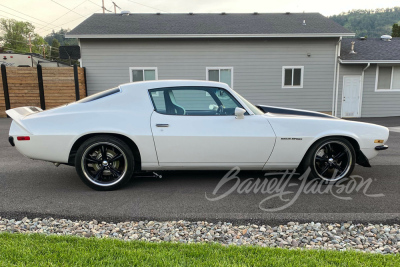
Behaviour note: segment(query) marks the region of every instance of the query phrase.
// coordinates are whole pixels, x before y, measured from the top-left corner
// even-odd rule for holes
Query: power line
[[[78,18],[65,23],[59,25],[54,28],[49,28],[52,30],[54,30],[56,28],[69,24],[77,20],[79,20],[83,18],[81,17]],[[86,15],[84,15],[84,18],[86,18],[94,13],[99,12],[103,9],[99,9],[101,10],[97,10],[94,12],[90,13]],[[40,32],[46,31],[44,30]]]
[[[17,15],[13,14],[3,10],[0,10],[0,12],[2,12],[11,15],[11,16],[19,18],[32,23],[32,24],[37,25],[39,26],[37,30],[37,32],[43,32],[48,30],[52,30],[60,28],[60,27],[71,23],[75,21],[84,18],[86,18],[96,12],[91,13],[86,15],[83,15],[73,10],[75,9],[81,5],[88,1],[93,4],[102,8],[103,7],[90,0],[86,0],[82,2],[73,8],[72,9],[65,6],[53,0],[50,0],[53,2],[63,7],[64,8],[70,10],[64,14],[56,19],[48,23],[40,19],[34,17],[27,14],[25,14],[1,4],[0,5],[29,17],[42,22],[47,23],[45,24],[44,24],[32,21]],[[80,16],[80,18],[75,19],[59,25],[52,24],[56,21],[60,19],[71,12],[72,12]],[[127,0],[127,1],[153,9],[168,13],[167,11],[157,8],[153,7],[137,2],[131,0]],[[121,8],[112,1],[111,0],[112,4],[113,2],[114,8],[117,7],[121,10]],[[105,9],[109,12],[113,12],[111,10]],[[51,25],[55,27],[48,26]]]
[[[82,15],[78,13],[77,14],[81,16],[80,18],[75,19],[65,23],[59,25],[51,24],[61,18],[62,16],[53,21],[49,23],[45,21],[36,18],[18,11],[1,4],[0,5],[20,13],[24,15],[43,22],[47,24],[44,24],[32,21],[17,15],[8,12],[3,10],[0,10],[0,11],[12,16],[13,17],[8,17],[4,15],[1,15],[5,18],[11,19],[15,19],[15,17],[19,18],[38,26],[37,32],[41,32],[49,30],[53,30],[60,27],[64,25],[66,25],[79,19],[82,19],[81,17],[86,18],[88,16],[93,14],[94,12],[86,15]],[[86,2],[89,0],[86,0],[81,3],[75,7],[74,8],[74,9]],[[63,15],[64,16],[67,14],[71,12],[71,10]],[[50,25],[54,26],[53,28],[48,25]],[[95,12],[98,12],[97,9]],[[65,8],[67,7],[62,6]],[[93,3],[94,2],[90,1],[91,2]],[[44,29],[43,30],[43,31],[40,30]]]
[[[2,6],[6,8],[14,11],[19,13],[20,14],[21,14],[34,19],[42,22],[47,23],[47,22],[42,20],[29,15],[21,12],[22,11],[16,10],[14,9],[6,6],[2,4],[0,4],[0,6]]]
[[[3,36],[3,40],[8,40],[6,41],[12,40],[12,41],[21,43],[28,44],[26,40],[26,42],[20,41],[16,39],[4,38]]]
[[[87,0],[93,4],[102,8],[102,6],[97,4],[97,3],[94,2],[90,0]]]
[[[27,19],[16,15],[3,10],[0,10],[0,12],[3,12],[12,16],[15,17],[22,19],[25,21],[29,22],[33,24],[42,25],[40,26],[44,25],[42,24],[28,20]],[[43,28],[47,27],[47,25],[46,25],[41,28]]]
[[[81,5],[88,1],[93,4],[102,8],[103,7],[90,0],[86,0],[82,2],[73,8],[71,9],[53,0],[50,0],[53,2],[63,7],[64,8],[70,10],[64,14],[56,19],[48,23],[43,20],[39,19],[6,6],[2,4],[0,4],[0,6],[2,6],[9,9],[36,20],[46,23],[47,24],[44,24],[32,21],[17,15],[13,14],[3,10],[0,10],[0,12],[2,12],[12,16],[11,18],[16,17],[24,20],[38,26],[37,32],[43,32],[49,30],[53,30],[60,27],[71,23],[77,20],[88,17],[89,16],[96,12],[94,12],[87,15],[83,15],[73,10],[75,9]],[[72,12],[80,16],[80,18],[75,19],[65,23],[58,25],[52,24],[56,21],[60,19],[71,12]],[[137,2],[131,0],[127,0],[127,1],[153,9],[161,11],[168,13],[167,11],[157,8],[153,7]],[[121,8],[112,1],[114,8],[117,7],[121,10]],[[105,9],[109,12],[113,12],[111,10]],[[54,26],[53,28],[48,25],[50,25]]]
[[[112,2],[114,6],[115,7],[116,7],[120,10],[122,9],[113,1]]]
[[[103,8],[104,7],[90,0],[88,0],[89,2],[97,6],[102,8],[101,11]],[[113,12],[109,10],[105,8],[105,10],[109,11],[107,12]]]
[[[71,12],[73,12],[83,17],[84,17],[84,16],[72,10],[74,9],[86,2],[89,0],[86,0],[74,7],[75,8],[70,9],[52,0],[52,2],[53,2],[69,10],[69,11],[64,14],[51,22],[46,25],[46,26],[53,23],[54,22],[58,20],[64,16]],[[40,30],[44,28],[44,27],[41,28],[37,30]]]
[[[112,1],[114,8],[114,12],[116,15],[116,9],[117,7],[120,11],[122,9],[113,1]]]
[[[59,27],[70,23],[79,19],[83,19],[82,18],[79,18],[72,20],[66,23],[58,25],[57,27]],[[101,11],[102,10],[98,10],[95,12],[93,12],[86,15],[84,15],[84,19],[85,18],[97,12]]]
[[[9,42],[11,40],[12,42],[16,42],[26,44],[28,47],[29,45],[30,44],[26,41],[27,42],[20,41],[16,39],[3,38]],[[48,45],[44,44],[36,44],[38,45],[32,44],[32,46],[39,47],[41,47],[43,45],[51,47],[51,45],[47,44]]]
[[[168,13],[170,13],[166,11],[161,9],[149,6],[141,3],[130,0],[127,0],[127,1],[140,5],[153,9]]]
[[[54,51],[58,51],[58,48],[54,47],[49,44],[45,45],[47,44],[37,44],[39,45],[32,44],[32,46],[41,47],[43,45],[50,47],[49,49],[53,50]],[[4,39],[8,41],[11,40],[14,42],[22,43],[27,45],[28,47],[29,45],[29,43],[27,41],[25,42],[17,40],[18,39],[3,38]]]
[[[28,41],[24,42],[25,41],[19,41],[18,39],[4,38],[2,39],[9,41],[10,41],[10,40],[14,42],[22,43],[28,45],[29,45]],[[36,45],[32,44],[34,46],[41,46],[41,44]],[[46,45],[51,47],[53,47],[49,44]],[[42,44],[45,45],[47,44]]]
[[[0,15],[0,17],[4,18],[5,19],[15,19],[15,17],[22,19],[25,21],[29,22],[36,25],[43,26],[44,26],[45,25],[35,22],[31,21],[26,19],[13,14],[7,12],[2,10],[0,10],[0,12],[5,12],[10,15],[12,15],[12,17],[8,16],[6,16],[3,14]],[[70,21],[66,23],[56,26],[53,28],[47,26],[45,30],[52,30],[59,27],[63,25],[65,25],[77,20],[77,19]],[[86,15],[87,16],[92,14],[93,13]],[[77,18],[80,19],[82,18]],[[45,27],[41,27],[43,28]]]
[[[22,53],[28,53],[28,52],[20,50],[18,50],[8,47],[3,46],[3,48],[7,49],[8,50],[12,50],[13,52]]]
[[[62,28],[62,26],[69,24],[77,20],[82,19],[82,17],[75,19],[65,23],[59,25],[55,25],[55,27],[54,28],[46,27],[46,29],[42,30],[38,29],[37,32],[35,29],[35,32],[39,33],[42,32],[49,30],[52,30]],[[42,26],[44,24],[41,24],[27,20],[23,18],[17,16],[10,13],[13,16],[15,16],[29,22]],[[0,16],[0,18],[9,19],[15,19],[12,17],[3,15],[2,13]],[[101,11],[101,9],[99,10],[97,10],[94,12],[84,15],[84,19],[85,18],[93,14],[94,13]],[[1,9],[0,12],[2,11]]]
[[[86,2],[88,1],[86,0],[84,1],[73,8],[72,9],[68,8],[63,5],[59,3],[54,0],[50,0],[53,2],[63,7],[64,8],[69,10],[70,11],[66,13],[73,12],[81,16],[84,16],[79,13],[73,10],[74,9]]]

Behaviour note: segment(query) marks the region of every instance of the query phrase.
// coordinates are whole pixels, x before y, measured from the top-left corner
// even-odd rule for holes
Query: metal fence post
[[[86,67],[83,67],[84,72],[84,76],[85,90],[85,96],[87,97],[88,96],[87,91],[88,91],[87,84],[86,71]]]
[[[1,67],[2,81],[4,93],[5,105],[6,110],[10,109],[10,103],[8,87],[7,77],[6,70],[6,66],[3,64],[1,64]]]
[[[74,75],[75,87],[76,101],[80,100],[79,85],[78,68],[76,64],[75,63],[73,67],[74,71]]]
[[[44,87],[43,82],[42,67],[39,63],[37,66],[37,75],[38,79],[39,93],[41,109],[44,110],[45,110],[45,104]]]

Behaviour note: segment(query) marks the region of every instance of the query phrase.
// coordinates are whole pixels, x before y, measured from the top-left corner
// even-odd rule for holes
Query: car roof
[[[230,90],[229,86],[225,83],[211,81],[195,80],[155,80],[153,81],[133,82],[120,85],[121,90],[127,90],[125,89],[132,90],[130,89],[139,90],[146,90],[158,88],[169,87],[195,86],[218,87]]]

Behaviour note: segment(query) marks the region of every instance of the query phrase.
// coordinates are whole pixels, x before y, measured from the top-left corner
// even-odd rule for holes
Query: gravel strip
[[[317,249],[336,250],[342,251],[351,250],[385,254],[391,254],[398,253],[400,246],[400,234],[399,225],[352,224],[352,222],[338,224],[320,223],[304,223],[290,222],[285,225],[274,226],[249,224],[245,225],[233,225],[229,223],[210,223],[203,221],[196,222],[182,221],[167,221],[163,222],[151,221],[127,222],[115,223],[99,222],[95,220],[89,221],[73,221],[65,219],[41,218],[30,219],[26,218],[19,220],[0,218],[0,232],[19,233],[34,233],[77,236],[84,237],[111,238],[126,240],[139,240],[153,242],[159,242],[163,241],[187,243],[213,242],[225,245],[256,245],[266,247]]]

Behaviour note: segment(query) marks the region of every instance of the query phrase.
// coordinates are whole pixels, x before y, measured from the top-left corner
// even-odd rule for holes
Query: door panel
[[[361,80],[361,76],[344,76],[343,79],[342,105],[342,117],[360,117],[360,100]]]
[[[199,167],[213,169],[236,166],[252,169],[261,169],[271,154],[275,141],[275,135],[267,119],[263,116],[249,115],[242,119],[236,119],[235,116],[191,116],[167,115],[153,112],[151,119],[151,126],[160,166],[173,166],[176,168]],[[165,127],[157,127],[157,124],[163,124]]]

